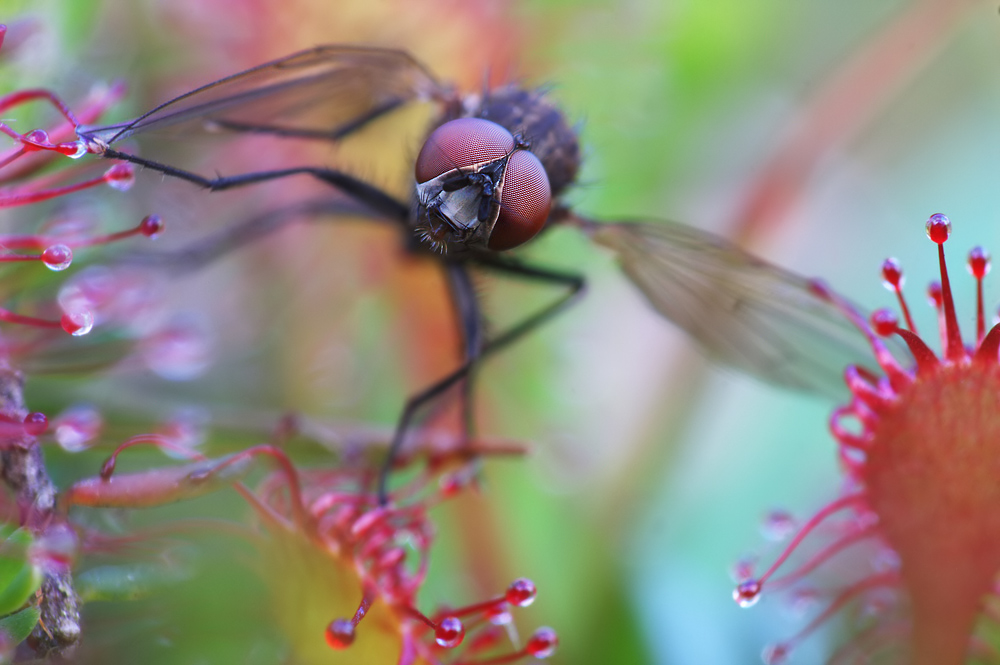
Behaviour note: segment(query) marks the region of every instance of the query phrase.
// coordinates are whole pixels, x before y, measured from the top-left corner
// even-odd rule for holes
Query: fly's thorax
[[[471,115],[495,122],[526,142],[529,151],[541,161],[549,180],[552,196],[557,197],[575,181],[581,162],[578,135],[568,124],[565,114],[558,108],[540,90],[528,90],[513,86],[505,86],[491,91],[482,97],[470,98],[467,102]]]

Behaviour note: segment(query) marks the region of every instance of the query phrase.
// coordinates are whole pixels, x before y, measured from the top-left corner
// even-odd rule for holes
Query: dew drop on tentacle
[[[105,172],[104,178],[109,186],[120,191],[126,191],[131,188],[135,181],[135,174],[134,169],[130,164],[120,163],[113,166]]]
[[[29,143],[29,145],[24,146],[29,149],[38,150],[37,146],[31,145],[31,144],[50,145],[49,137],[46,131],[41,129],[35,129],[30,131],[23,136],[24,140]]]
[[[91,405],[78,405],[69,408],[56,417],[53,428],[54,432],[54,437],[59,446],[68,452],[78,452],[86,449],[96,438],[103,427],[103,419],[98,410]]]
[[[969,252],[967,267],[971,275],[978,279],[982,279],[988,274],[991,267],[991,258],[988,252],[982,246],[976,246]]]
[[[65,331],[73,336],[77,337],[86,335],[93,329],[94,323],[94,316],[88,311],[82,310],[63,314],[60,322],[62,327]]]
[[[518,578],[508,588],[505,595],[506,601],[512,605],[519,607],[528,607],[533,603],[537,595],[537,590],[534,584],[530,579],[524,578]]]
[[[934,242],[940,245],[947,241],[950,235],[952,226],[949,218],[945,215],[938,213],[930,216],[925,225],[927,236]]]
[[[883,279],[883,285],[889,290],[895,292],[901,288],[905,282],[904,276],[900,265],[897,259],[891,257],[884,260],[881,268]]]
[[[753,557],[747,557],[738,560],[731,565],[729,573],[732,580],[737,583],[741,583],[754,577],[754,570],[756,562]]]
[[[761,525],[762,535],[768,540],[775,542],[781,542],[790,536],[794,531],[796,527],[796,522],[793,516],[789,512],[782,510],[775,510],[766,515]]]
[[[162,328],[150,334],[140,342],[140,352],[148,368],[167,380],[184,381],[197,377],[212,364],[212,338],[207,322],[198,317],[181,315],[169,322]]]
[[[753,606],[759,601],[762,588],[760,583],[754,579],[750,579],[737,585],[733,592],[733,600],[742,608],[748,608]]]
[[[892,311],[887,309],[879,309],[872,313],[870,320],[873,329],[879,336],[886,337],[893,334],[899,328],[898,319]]]
[[[23,421],[24,431],[31,436],[39,436],[45,433],[48,428],[48,418],[44,413],[38,412],[33,412],[26,415]]]
[[[87,143],[81,140],[76,141],[60,144],[60,153],[72,159],[79,159],[88,153]]]
[[[942,309],[943,303],[943,294],[941,285],[939,281],[935,280],[930,283],[927,288],[927,296],[928,304],[938,310]]]
[[[56,244],[48,247],[41,253],[41,260],[45,266],[51,270],[56,272],[65,270],[72,264],[73,258],[72,250],[66,244]]]
[[[145,236],[154,239],[161,233],[164,227],[164,223],[161,217],[155,214],[151,214],[143,218],[139,228],[141,233]]]
[[[200,447],[207,440],[207,430],[212,418],[208,409],[198,406],[185,406],[175,410],[159,429],[159,434],[177,448],[175,449],[164,448],[163,453],[168,457],[179,459],[188,459],[191,452]]]
[[[794,590],[789,596],[787,600],[786,607],[789,615],[797,619],[800,619],[816,608],[820,601],[821,597],[821,593],[818,589],[811,587],[803,587]]]
[[[765,665],[782,665],[788,661],[790,652],[790,648],[784,644],[779,643],[766,646],[761,654],[761,659]]]
[[[333,621],[329,624],[325,632],[325,637],[328,644],[331,648],[338,650],[345,649],[355,642],[355,627],[349,619],[341,618]]]
[[[543,627],[536,630],[525,646],[525,652],[535,658],[544,659],[549,657],[554,654],[558,644],[558,636],[554,629],[547,627]]]
[[[459,646],[465,638],[465,628],[461,621],[456,617],[447,617],[441,620],[435,631],[435,640],[438,645],[444,648],[453,648]]]

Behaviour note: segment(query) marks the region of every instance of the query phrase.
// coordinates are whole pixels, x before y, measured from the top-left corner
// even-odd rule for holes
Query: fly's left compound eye
[[[512,134],[500,125],[481,118],[461,118],[444,123],[433,131],[427,139],[418,156],[415,165],[415,175],[417,183],[424,183],[448,171],[502,158],[514,149],[515,143]]]
[[[525,150],[519,150],[510,155],[504,176],[499,215],[488,242],[488,248],[496,251],[510,249],[530,240],[542,229],[548,217],[551,204],[551,189],[547,174],[540,160],[533,154]]]

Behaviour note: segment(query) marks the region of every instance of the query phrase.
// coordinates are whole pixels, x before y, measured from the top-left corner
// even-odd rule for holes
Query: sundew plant
[[[992,461],[996,352],[987,248],[996,245],[996,52],[1000,23],[994,6],[941,0],[892,3],[670,2],[317,2],[312,0],[0,2],[0,271],[0,419],[4,486],[0,552],[0,657],[6,661],[272,663],[663,663],[832,662],[959,663],[996,661]],[[441,264],[408,251],[406,238],[315,178],[286,178],[213,193],[149,167],[103,158],[85,128],[124,122],[211,81],[325,43],[403,50],[457,94],[478,94],[508,83],[541,90],[579,135],[580,172],[553,205],[571,220],[510,253],[519,261],[586,278],[587,290],[567,310],[475,367],[469,390],[452,390],[417,414],[388,472],[384,461],[406,400],[462,363],[461,324]],[[343,171],[399,200],[410,201],[415,162],[440,103],[408,104],[338,141],[211,131],[188,135],[182,122],[124,138],[111,147],[211,177],[307,165]],[[560,296],[559,289],[477,273],[467,287],[483,304],[487,340]],[[630,251],[649,252],[666,236],[683,290],[630,267]],[[689,232],[700,254],[648,226],[593,225],[590,219],[677,220],[727,240]],[[826,313],[801,330],[793,310],[803,301]],[[768,331],[796,354],[759,351]],[[920,286],[939,281],[931,307],[921,307]],[[698,263],[705,255],[726,270],[716,275]],[[474,176],[447,185],[484,187]]]

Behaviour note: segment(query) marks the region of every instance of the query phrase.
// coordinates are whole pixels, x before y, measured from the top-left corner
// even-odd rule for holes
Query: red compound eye
[[[500,213],[489,240],[488,247],[493,250],[505,250],[524,243],[538,233],[544,225],[548,217],[551,203],[551,190],[549,181],[543,165],[535,155],[522,149],[510,156],[504,176]]]
[[[432,132],[423,146],[416,160],[415,173],[417,183],[424,183],[448,171],[461,167],[465,167],[502,158],[514,149],[514,138],[510,132],[496,123],[479,118],[460,118],[443,124]]]

